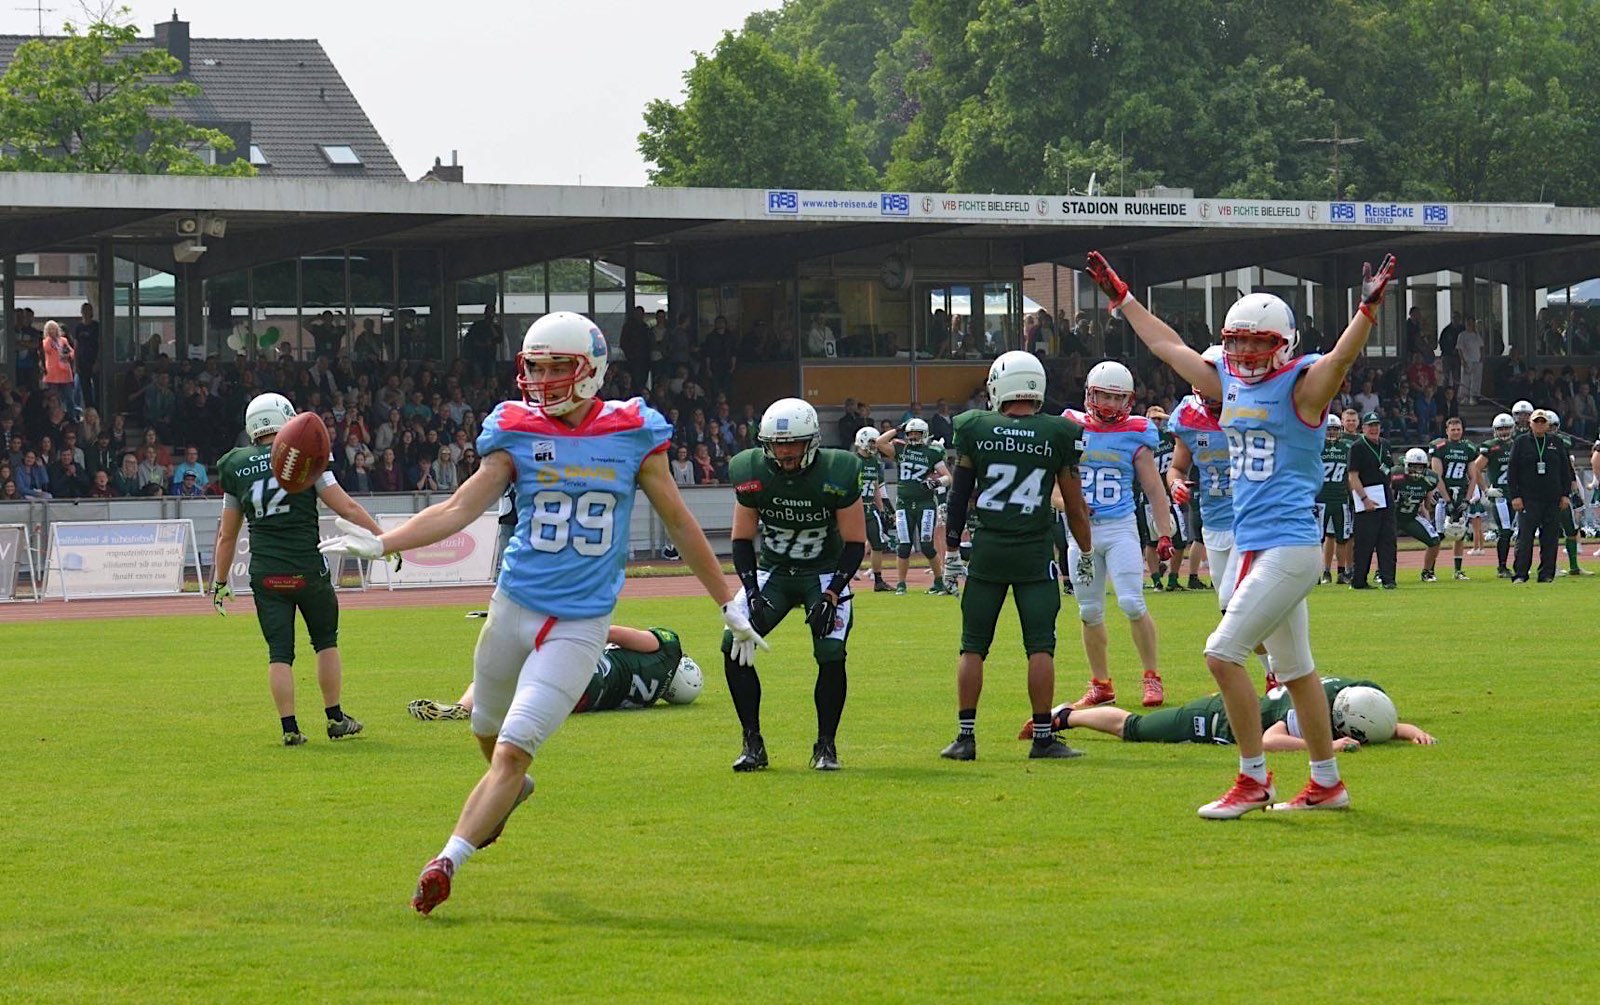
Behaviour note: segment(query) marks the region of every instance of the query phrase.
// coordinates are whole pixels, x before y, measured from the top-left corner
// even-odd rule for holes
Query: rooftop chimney
[[[189,76],[191,63],[190,32],[188,22],[179,20],[177,11],[174,9],[171,22],[155,24],[154,35],[156,43],[164,48],[181,63],[180,75]]]

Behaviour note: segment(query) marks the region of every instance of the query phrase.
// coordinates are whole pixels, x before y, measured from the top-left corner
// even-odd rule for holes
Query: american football
[[[273,442],[270,467],[280,486],[289,493],[297,493],[308,487],[327,467],[331,447],[329,434],[319,416],[311,412],[302,412],[290,419],[277,434]]]

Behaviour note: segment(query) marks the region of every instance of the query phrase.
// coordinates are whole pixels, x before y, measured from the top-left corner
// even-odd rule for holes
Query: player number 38
[[[1264,481],[1271,477],[1275,466],[1276,452],[1275,438],[1270,432],[1263,430],[1247,430],[1242,433],[1230,428],[1227,432],[1230,448],[1230,469],[1233,480],[1243,479],[1255,482]]]
[[[592,491],[575,497],[555,490],[545,490],[534,494],[531,513],[532,527],[531,541],[534,549],[543,552],[560,552],[569,545],[579,554],[588,557],[601,556],[609,551],[612,540],[616,499],[611,493]]]

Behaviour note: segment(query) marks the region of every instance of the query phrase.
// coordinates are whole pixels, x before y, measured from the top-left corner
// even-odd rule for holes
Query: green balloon
[[[279,341],[282,333],[278,327],[274,326],[266,329],[259,337],[258,344],[261,349],[268,349]]]

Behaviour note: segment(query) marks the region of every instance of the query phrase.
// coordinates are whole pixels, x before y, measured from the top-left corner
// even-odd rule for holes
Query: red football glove
[[[1181,480],[1172,484],[1171,491],[1171,495],[1172,501],[1180,505],[1184,505],[1188,503],[1192,497],[1192,492],[1188,482]]]
[[[1386,255],[1375,273],[1370,263],[1364,263],[1360,309],[1372,322],[1376,323],[1376,310],[1381,304],[1387,286],[1393,278],[1397,262],[1393,254]]]
[[[1107,296],[1110,310],[1116,311],[1129,296],[1129,288],[1107,261],[1098,251],[1090,251],[1087,256],[1087,272],[1090,277]]]
[[[1163,535],[1158,540],[1156,547],[1156,552],[1159,559],[1163,561],[1167,561],[1173,557],[1175,553],[1175,549],[1172,543],[1171,537],[1167,535]]]

